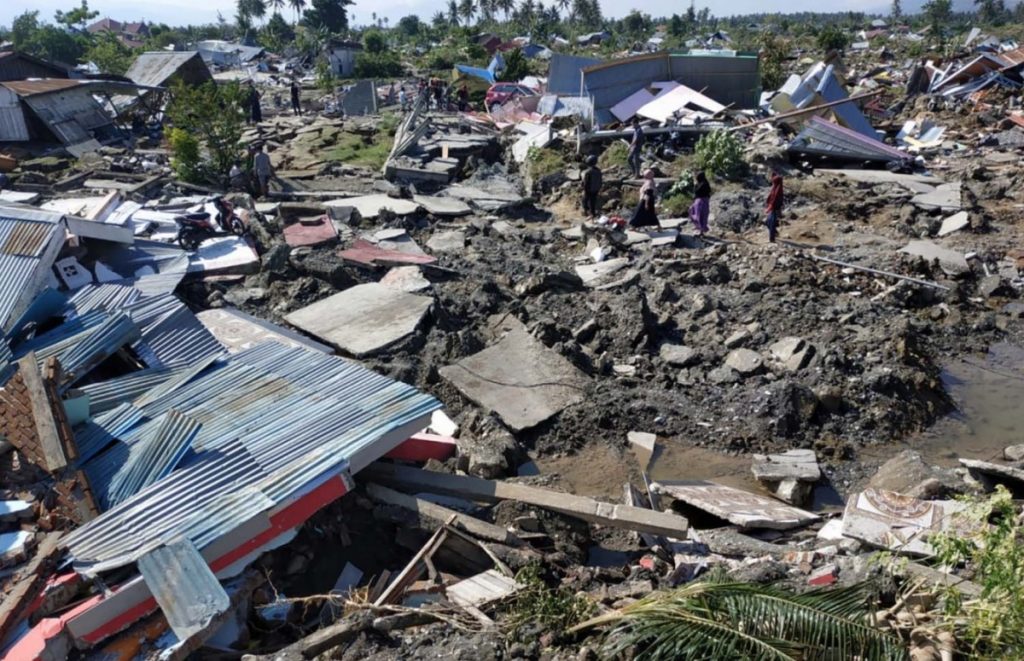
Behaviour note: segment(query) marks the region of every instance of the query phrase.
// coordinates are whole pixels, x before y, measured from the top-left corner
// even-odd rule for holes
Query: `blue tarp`
[[[490,84],[496,84],[496,76],[498,72],[504,69],[504,60],[500,53],[494,56],[486,69],[464,65],[455,65],[456,71],[461,75],[469,76],[481,79]]]

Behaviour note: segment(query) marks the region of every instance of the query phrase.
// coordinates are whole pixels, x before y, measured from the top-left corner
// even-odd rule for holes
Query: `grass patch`
[[[671,218],[688,217],[689,208],[692,203],[692,197],[679,194],[665,196],[661,201],[659,212],[660,217]]]
[[[549,588],[542,577],[542,570],[539,564],[533,563],[518,571],[516,581],[525,586],[516,596],[510,605],[508,623],[512,637],[517,640],[522,640],[528,637],[536,636],[537,630],[553,632],[560,636],[570,628],[582,622],[596,611],[594,604],[587,599],[578,596],[566,588]]]
[[[343,132],[338,134],[335,144],[325,152],[325,158],[330,161],[340,162],[349,165],[363,166],[376,169],[383,167],[392,148],[394,134],[401,120],[398,114],[390,113],[383,115],[378,125],[378,129],[371,137],[351,132]]]
[[[536,180],[542,179],[547,176],[566,169],[567,165],[561,152],[557,150],[545,148],[531,148],[528,153],[527,162],[530,175]]]
[[[616,141],[609,146],[599,157],[599,166],[603,169],[607,169],[615,166],[626,167],[628,162],[628,145],[620,141]]]

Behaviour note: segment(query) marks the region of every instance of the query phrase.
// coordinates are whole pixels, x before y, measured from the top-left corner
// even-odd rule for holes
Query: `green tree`
[[[459,26],[459,8],[457,0],[448,0],[447,10],[449,21],[452,26]]]
[[[105,74],[124,75],[129,68],[133,60],[132,50],[127,47],[113,33],[105,32],[94,37],[92,44],[86,52],[83,59],[96,65],[100,72]]]
[[[297,26],[300,19],[302,13],[306,6],[306,0],[288,0],[288,3],[295,13],[295,20],[293,25]]]
[[[668,33],[674,37],[681,37],[685,35],[686,28],[685,27],[685,23],[682,17],[677,14],[673,14],[669,20]]]
[[[460,0],[458,7],[458,14],[464,19],[464,25],[469,25],[476,13],[476,6],[474,0]]]
[[[65,12],[58,10],[54,13],[56,22],[69,28],[77,28],[83,31],[88,23],[99,15],[98,11],[90,11],[87,0],[82,0],[80,6]]]
[[[407,37],[412,38],[419,36],[424,27],[422,23],[417,15],[408,15],[401,18],[397,24],[397,28],[399,32]]]
[[[219,86],[211,82],[198,86],[188,86],[178,82],[171,89],[171,100],[166,113],[174,128],[188,133],[194,139],[183,141],[182,149],[191,152],[187,154],[176,154],[172,143],[172,154],[176,157],[192,157],[193,141],[197,141],[202,150],[203,158],[200,164],[189,164],[193,176],[215,181],[223,181],[239,154],[239,144],[244,128],[249,90],[234,82]]]
[[[628,36],[632,39],[641,39],[649,33],[650,17],[645,15],[634,9],[622,20],[623,29]]]
[[[354,0],[311,0],[310,7],[305,13],[303,20],[305,24],[315,29],[325,29],[332,34],[340,34],[346,32],[349,26],[347,11],[347,7],[354,4]]]
[[[295,31],[280,14],[275,12],[267,22],[260,34],[259,39],[261,44],[273,51],[280,51],[295,39]]]
[[[922,10],[935,38],[941,38],[941,34],[952,18],[952,0],[929,0],[923,5]]]
[[[363,44],[365,52],[375,54],[387,52],[388,48],[387,43],[383,33],[379,30],[373,29],[366,32],[363,37]]]
[[[431,20],[431,25],[434,29],[439,30],[447,26],[448,24],[448,18],[443,11],[436,11]]]
[[[788,53],[788,49],[784,41],[768,30],[764,30],[760,35],[759,40],[760,65],[762,88],[766,90],[773,90],[779,88],[784,81],[784,72],[783,65]]]
[[[10,39],[15,50],[24,51],[29,49],[33,39],[40,28],[38,18],[39,12],[37,11],[26,11],[15,18],[12,24],[10,34]]]
[[[901,20],[903,13],[902,11],[901,0],[892,0],[891,11],[891,19],[894,24]]]
[[[1003,0],[975,0],[975,4],[979,10],[977,12],[979,21],[985,24],[997,26],[1003,24],[1007,17],[1008,13]]]
[[[530,74],[529,64],[521,49],[517,48],[508,53],[505,58],[505,67],[501,75],[500,80],[508,82],[518,82]]]
[[[841,28],[833,23],[825,27],[818,35],[817,40],[817,44],[820,49],[826,52],[834,50],[841,51],[845,49],[849,43],[849,38],[846,32]]]

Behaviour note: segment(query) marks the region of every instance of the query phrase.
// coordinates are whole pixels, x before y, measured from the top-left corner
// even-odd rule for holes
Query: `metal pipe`
[[[835,265],[854,269],[874,274],[911,282],[947,291],[950,291],[949,287],[934,282],[885,271],[843,262],[820,256],[813,253],[806,253],[813,259]]]

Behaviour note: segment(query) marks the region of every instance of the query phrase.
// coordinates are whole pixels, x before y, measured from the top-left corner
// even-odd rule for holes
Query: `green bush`
[[[608,147],[599,157],[599,164],[604,170],[615,166],[626,167],[628,159],[628,146],[621,141],[617,141]]]
[[[186,132],[199,147],[201,166],[184,170],[193,176],[212,175],[214,179],[225,179],[227,174],[239,155],[239,146],[248,108],[247,101],[249,90],[234,82],[219,86],[211,82],[195,87],[187,86],[179,82],[172,87],[172,99],[167,108],[167,115],[174,128]],[[190,143],[179,136],[178,140],[186,152],[182,160],[185,165],[192,156]]]
[[[541,576],[541,567],[534,562],[520,570],[516,575],[515,580],[525,588],[517,593],[509,607],[508,625],[510,626],[513,639],[522,640],[528,635],[536,635],[536,626],[542,630],[561,634],[571,627],[581,622],[595,612],[594,604],[564,588],[549,588]]]
[[[180,128],[172,128],[168,136],[171,152],[171,165],[177,176],[184,181],[194,183],[201,182],[204,178],[202,158],[200,152],[200,145],[198,140],[192,133]]]
[[[827,52],[833,50],[844,50],[850,43],[847,33],[842,29],[835,25],[827,25],[818,35],[817,40],[817,44],[820,49]]]
[[[317,86],[326,93],[332,93],[337,83],[337,78],[326,59],[319,59],[316,64],[315,68],[316,80]]]
[[[375,53],[365,52],[357,56],[354,69],[354,76],[361,79],[370,78],[384,78],[400,76],[403,74],[403,67],[397,55],[392,52],[381,52]]]
[[[698,142],[695,149],[695,160],[698,168],[710,173],[728,178],[735,178],[741,176],[746,170],[746,164],[743,158],[743,148],[741,143],[734,133],[720,129],[704,135]]]

